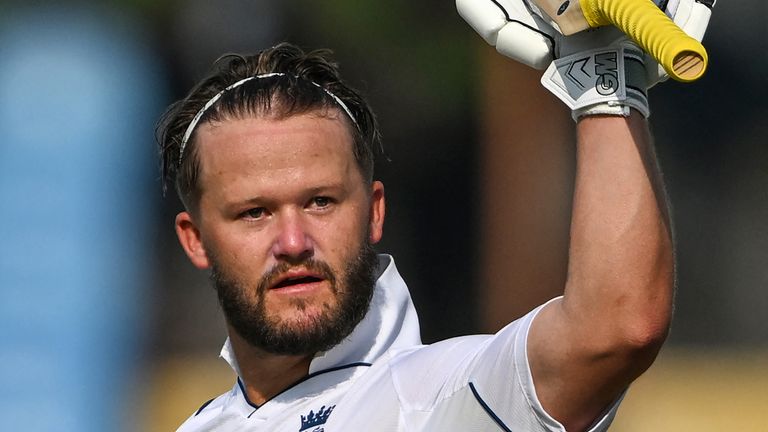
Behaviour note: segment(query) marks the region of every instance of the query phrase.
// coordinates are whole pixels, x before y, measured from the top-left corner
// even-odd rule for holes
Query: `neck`
[[[228,331],[235,357],[239,366],[242,381],[249,400],[257,405],[261,405],[275,396],[308,374],[310,363],[313,355],[299,356],[270,354],[258,348],[254,347],[242,338],[230,327]]]

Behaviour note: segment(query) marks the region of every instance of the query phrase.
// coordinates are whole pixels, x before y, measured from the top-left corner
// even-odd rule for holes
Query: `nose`
[[[277,226],[279,231],[273,245],[273,255],[279,260],[283,260],[292,262],[299,261],[312,257],[314,254],[314,243],[306,228],[305,223],[300,212],[286,212],[280,215]]]

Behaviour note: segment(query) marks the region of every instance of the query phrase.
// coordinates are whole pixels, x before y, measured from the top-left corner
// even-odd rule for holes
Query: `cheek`
[[[337,268],[344,268],[346,264],[350,259],[354,258],[362,245],[367,240],[368,226],[368,221],[367,217],[362,217],[360,213],[350,210],[343,217],[335,218],[335,221],[326,225],[319,231],[325,244],[325,249],[337,259],[339,260]]]
[[[225,267],[230,273],[234,273],[241,279],[245,278],[249,282],[251,282],[259,277],[265,271],[264,267],[265,257],[262,237],[251,234],[239,232],[232,232],[230,233],[220,233],[211,239],[211,243],[208,247],[209,252],[212,252],[218,265]]]

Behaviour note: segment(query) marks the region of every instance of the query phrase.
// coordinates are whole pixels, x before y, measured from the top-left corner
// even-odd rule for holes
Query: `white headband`
[[[222,97],[224,93],[241,85],[251,80],[268,78],[278,76],[287,76],[287,74],[279,72],[262,74],[245,78],[230,85],[212,97],[196,114],[188,126],[182,139],[180,146],[180,152],[178,162],[181,165],[185,148],[189,139],[197,125],[200,119],[210,107]],[[343,101],[330,91],[313,81],[308,81],[313,85],[323,90],[329,96],[334,99],[336,103],[340,106],[356,126],[359,128],[359,125],[349,109]]]

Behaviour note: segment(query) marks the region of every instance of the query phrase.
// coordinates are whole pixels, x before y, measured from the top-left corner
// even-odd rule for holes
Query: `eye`
[[[318,208],[325,208],[331,205],[332,203],[332,199],[328,197],[323,196],[319,196],[317,197],[313,197],[311,201],[311,207]]]
[[[257,220],[263,218],[265,215],[265,208],[261,207],[249,209],[241,213],[240,217],[245,219],[252,220]]]

